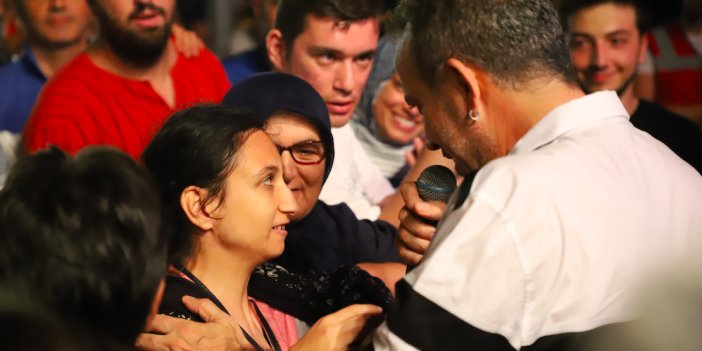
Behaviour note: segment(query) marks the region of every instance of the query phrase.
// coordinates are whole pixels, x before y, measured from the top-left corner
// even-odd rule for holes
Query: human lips
[[[47,23],[51,25],[61,25],[69,23],[73,21],[73,17],[66,15],[54,15],[47,18]]]
[[[160,26],[163,22],[163,17],[160,11],[154,10],[145,10],[138,13],[132,16],[131,15],[131,20],[141,27],[147,28],[151,28]]]
[[[285,224],[283,224],[279,225],[273,226],[271,231],[276,234],[283,236],[287,236],[288,233],[286,229]]]
[[[331,102],[327,102],[327,107],[330,113],[336,115],[346,115],[352,111],[353,107],[353,101],[333,101]]]
[[[408,132],[409,133],[414,132],[419,125],[419,121],[412,119],[410,119],[400,115],[393,115],[392,117],[395,127],[404,132]]]

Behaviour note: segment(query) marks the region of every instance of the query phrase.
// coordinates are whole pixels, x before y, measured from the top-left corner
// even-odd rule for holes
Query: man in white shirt
[[[428,141],[454,159],[458,172],[467,176],[477,172],[473,181],[465,181],[445,207],[419,200],[414,183],[404,183],[401,189],[407,205],[401,212],[401,253],[409,264],[418,264],[396,287],[397,301],[375,337],[376,350],[437,350],[460,349],[503,350],[565,350],[574,339],[633,319],[627,306],[639,283],[648,275],[698,250],[702,218],[697,214],[702,203],[702,177],[658,140],[632,126],[615,92],[600,92],[585,96],[579,87],[569,61],[568,52],[555,8],[549,0],[460,0],[449,2],[407,0],[408,23],[397,64],[408,102],[423,111]],[[436,228],[426,222],[441,218]]]
[[[380,202],[395,192],[392,186],[370,159],[353,133],[349,122],[357,105],[371,69],[380,31],[379,17],[385,9],[383,3],[375,0],[334,0],[330,1],[310,0],[280,0],[274,28],[269,33],[266,40],[268,55],[274,69],[298,76],[310,83],[325,100],[330,116],[336,156],[333,167],[320,195],[320,199],[329,205],[346,202],[359,219],[378,219],[381,213]],[[381,218],[396,223],[397,211]]]

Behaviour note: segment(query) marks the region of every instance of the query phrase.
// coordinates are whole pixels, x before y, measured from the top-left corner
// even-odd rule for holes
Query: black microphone
[[[447,204],[449,199],[456,188],[456,178],[452,171],[447,167],[439,165],[433,165],[424,169],[416,181],[416,185],[420,198],[424,201],[439,201]],[[431,221],[423,219],[424,222],[436,227],[438,223],[437,221]],[[416,266],[411,265],[407,265],[406,273],[410,271]]]
[[[456,188],[456,179],[452,171],[446,167],[439,165],[432,165],[423,170],[416,182],[417,189],[420,197],[423,201],[439,201],[447,204],[450,197]]]

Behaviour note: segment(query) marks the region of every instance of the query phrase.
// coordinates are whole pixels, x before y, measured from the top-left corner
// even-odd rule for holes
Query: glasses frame
[[[288,151],[290,154],[292,159],[297,163],[303,165],[314,165],[319,164],[326,159],[326,152],[324,143],[322,141],[308,140],[293,144],[289,146],[285,147],[276,144],[276,146],[281,156],[284,151]],[[294,155],[293,148],[297,147],[301,145],[308,145],[311,144],[321,144],[323,152],[320,161],[310,162],[300,161],[296,159]]]

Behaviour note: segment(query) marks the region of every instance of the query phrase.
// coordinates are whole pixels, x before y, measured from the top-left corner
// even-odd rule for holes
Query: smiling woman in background
[[[395,59],[398,41],[392,37],[383,37],[379,43],[374,65],[353,120],[354,132],[370,157],[379,168],[385,177],[389,179],[394,187],[398,187],[409,169],[405,154],[413,152],[413,141],[423,133],[424,129],[423,119],[417,108],[409,106],[405,101],[402,83],[395,69]]]

